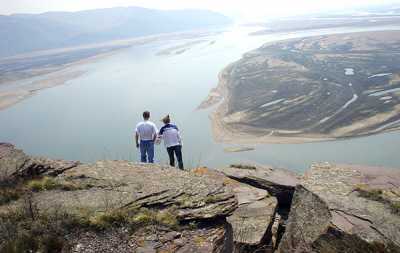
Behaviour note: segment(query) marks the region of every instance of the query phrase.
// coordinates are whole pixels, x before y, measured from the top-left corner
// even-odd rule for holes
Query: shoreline
[[[13,87],[16,86],[12,84],[8,85],[3,85],[3,87],[7,86],[5,91],[0,91],[0,111],[7,109],[24,100],[29,98],[42,90],[59,86],[64,85],[69,81],[76,79],[87,73],[87,70],[72,70],[79,66],[96,62],[106,57],[111,56],[121,50],[126,49],[124,48],[118,49],[99,54],[88,58],[85,58],[75,62],[66,64],[60,67],[57,67],[52,71],[41,76],[46,76],[44,79],[33,81],[27,84],[22,87]],[[28,80],[35,77],[31,77],[27,79],[21,79],[14,82]]]
[[[69,81],[77,78],[81,76],[87,72],[85,71],[72,71],[74,72],[61,73],[55,77],[50,77],[46,79],[42,80],[35,81],[30,84],[26,88],[22,89],[17,89],[12,91],[0,92],[0,111],[8,108],[24,100],[29,98],[34,95],[38,92],[42,90],[58,86],[65,85],[65,83]],[[56,71],[51,74],[57,73]]]

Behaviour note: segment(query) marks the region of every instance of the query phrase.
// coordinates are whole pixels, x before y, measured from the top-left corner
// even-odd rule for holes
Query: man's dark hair
[[[144,113],[143,111],[143,118],[145,119],[149,119],[150,117],[150,112],[149,111],[145,111]]]

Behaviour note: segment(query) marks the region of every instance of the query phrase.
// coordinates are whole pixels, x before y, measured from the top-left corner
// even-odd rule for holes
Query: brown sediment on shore
[[[43,79],[37,80],[22,86],[12,85],[14,84],[7,85],[3,84],[3,89],[0,93],[0,110],[3,110],[20,102],[34,95],[41,90],[58,86],[63,85],[67,82],[72,80],[78,78],[88,72],[84,70],[74,70],[75,67],[96,62],[97,61],[106,57],[108,57],[114,54],[118,51],[123,49],[116,49],[104,53],[100,53],[91,57],[82,59],[75,62],[65,64],[61,66],[43,68],[31,70],[37,72],[41,72],[40,76],[45,76]],[[22,81],[25,79],[15,79],[18,81]]]

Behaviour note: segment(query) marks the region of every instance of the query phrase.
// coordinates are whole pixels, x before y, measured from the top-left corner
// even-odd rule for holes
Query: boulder
[[[0,143],[0,181],[13,179],[20,178],[26,178],[34,176],[43,175],[49,175],[54,176],[60,174],[65,171],[71,168],[75,167],[80,163],[73,161],[57,160],[40,157],[35,157],[27,155],[21,150],[15,148],[12,144],[4,143]]]
[[[238,248],[242,247],[253,248],[255,249],[260,246],[271,242],[271,228],[276,212],[277,206],[277,202],[276,198],[272,196],[265,190],[256,188],[229,178],[223,174],[215,170],[204,168],[198,168],[192,171],[198,175],[206,175],[224,182],[225,186],[231,189],[235,194],[238,200],[238,208],[226,219],[232,226],[234,240]]]
[[[341,165],[319,164],[312,166],[310,170],[306,172],[295,192],[285,233],[279,246],[279,252],[285,253],[290,252],[350,252],[354,253],[371,252],[400,252],[400,171],[381,168]]]
[[[240,182],[251,185],[258,188],[267,190],[271,194],[277,198],[280,206],[290,206],[291,201],[293,194],[295,186],[300,182],[299,180],[300,176],[293,172],[288,170],[277,168],[257,166],[239,165],[232,165],[227,168],[217,169],[222,173],[231,178]]]

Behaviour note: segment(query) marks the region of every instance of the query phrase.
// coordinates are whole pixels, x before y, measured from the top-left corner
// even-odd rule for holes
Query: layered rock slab
[[[227,221],[232,225],[234,242],[238,245],[256,248],[264,244],[269,244],[272,236],[271,231],[272,222],[273,224],[278,203],[276,198],[272,196],[265,190],[253,187],[249,185],[241,183],[237,181],[227,177],[219,171],[205,168],[199,168],[192,171],[196,174],[201,175],[206,175],[223,181],[226,187],[230,188],[238,200],[238,207],[231,215],[227,217]]]
[[[295,186],[300,183],[300,176],[293,172],[288,170],[269,167],[259,166],[230,165],[230,167],[217,169],[228,177],[243,183],[248,184],[257,188],[266,190],[278,199],[279,204],[283,206],[290,205],[294,190]]]
[[[58,160],[41,157],[30,156],[26,154],[21,150],[15,148],[12,144],[6,143],[0,143],[0,180],[10,180],[18,178],[24,178],[33,176],[44,175],[49,175],[54,176],[60,174],[65,171],[78,165],[79,165],[79,162],[73,161]]]
[[[286,230],[279,248],[279,252],[362,252],[400,252],[400,217],[398,208],[400,197],[400,171],[381,168],[341,165],[319,164],[313,166],[305,175],[301,181],[301,185],[297,186],[295,192]]]
[[[154,208],[159,209],[174,208],[176,216],[179,220],[210,219],[230,215],[237,207],[237,201],[233,193],[219,181],[203,177],[169,167],[150,164],[138,164],[125,161],[100,161],[96,163],[80,165],[65,172],[59,176],[57,180],[71,181],[79,185],[85,185],[89,182],[91,188],[74,191],[43,192],[35,197],[43,208],[49,208],[55,205],[59,205],[70,209],[83,208],[105,211],[110,207],[115,208]]]

